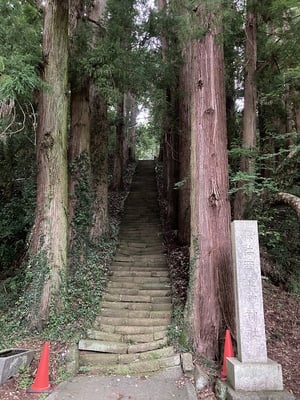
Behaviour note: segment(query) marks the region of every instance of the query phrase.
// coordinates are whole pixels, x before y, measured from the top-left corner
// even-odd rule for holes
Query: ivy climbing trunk
[[[203,1],[198,7],[193,17],[196,26],[201,26],[205,33],[201,39],[192,39],[191,44],[191,160],[191,218],[190,277],[187,307],[187,321],[194,350],[197,354],[210,359],[218,359],[219,351],[219,335],[223,317],[229,327],[233,327],[233,318],[234,306],[232,294],[232,272],[230,230],[230,205],[228,195],[228,172],[226,118],[225,103],[223,50],[221,38],[221,1],[214,2],[212,7],[211,3]]]
[[[117,118],[115,132],[116,130],[115,148],[114,159],[113,178],[113,182],[112,186],[113,190],[118,191],[123,190],[123,183],[124,159],[124,149],[125,135],[124,112],[124,101],[126,95],[122,94],[117,105]]]
[[[163,134],[162,143],[162,155],[164,179],[164,195],[167,203],[166,216],[168,228],[172,230],[176,230],[178,226],[178,193],[175,189],[175,185],[178,180],[178,129],[175,117],[178,111],[178,100],[177,96],[178,84],[178,77],[173,70],[174,77],[174,81],[171,85],[170,81],[165,88],[164,111],[162,115],[162,130]],[[173,60],[168,60],[170,46],[175,45],[175,43],[171,43],[167,36],[168,33],[166,29],[161,32],[162,54],[163,61],[167,61],[171,64]],[[165,0],[158,0],[158,9],[162,12],[168,13],[167,7],[169,3]]]
[[[91,80],[89,92],[91,115],[91,158],[92,180],[92,188],[91,221],[90,238],[93,243],[98,243],[101,237],[108,232],[108,133],[109,129],[108,127],[107,104],[103,96],[97,92],[95,83]],[[101,33],[101,20],[104,16],[106,4],[106,0],[97,0],[93,2],[93,7],[90,13],[90,19],[97,22],[93,27],[93,40],[95,44],[103,39],[103,33]]]
[[[191,143],[190,112],[190,74],[189,67],[191,63],[191,43],[187,42],[184,46],[182,53],[183,62],[181,68],[179,78],[179,86],[180,96],[178,117],[179,115],[179,181],[180,183],[178,193],[178,233],[179,239],[182,244],[190,244],[190,147]]]
[[[49,89],[43,90],[40,95],[39,106],[39,122],[37,142],[37,163],[38,167],[37,186],[37,202],[34,225],[30,250],[38,269],[34,272],[33,283],[36,289],[35,295],[32,306],[30,323],[31,327],[40,328],[48,319],[51,304],[55,310],[60,310],[61,285],[66,275],[67,253],[67,191],[68,187],[67,178],[67,127],[68,89],[67,85],[68,57],[68,0],[49,0],[45,6],[43,40],[44,69],[41,76]]]

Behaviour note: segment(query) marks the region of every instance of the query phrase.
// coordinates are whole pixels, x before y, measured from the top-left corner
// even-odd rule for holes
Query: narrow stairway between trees
[[[108,373],[121,374],[137,374],[153,372],[163,368],[180,364],[180,356],[174,352],[173,347],[167,345],[167,331],[172,317],[172,304],[171,289],[166,259],[162,239],[157,196],[154,161],[139,161],[133,180],[130,193],[125,203],[125,214],[120,228],[119,247],[111,267],[111,277],[101,303],[101,308],[94,325],[93,329],[88,331],[88,337],[80,341],[79,345],[80,355],[79,361],[81,370],[91,373],[102,374]]]

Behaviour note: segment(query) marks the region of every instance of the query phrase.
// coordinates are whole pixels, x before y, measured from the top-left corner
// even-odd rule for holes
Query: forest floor
[[[282,365],[285,389],[293,393],[296,399],[300,399],[300,328],[300,315],[299,296],[292,295],[288,293],[280,288],[273,285],[265,278],[263,286],[268,355],[272,360],[276,361]],[[35,338],[29,339],[18,342],[17,348],[29,348],[36,351],[36,355],[29,369],[23,371],[0,386],[0,400],[24,400],[41,399],[45,397],[27,393],[26,389],[30,387],[34,379],[41,350],[43,346],[43,341]],[[67,378],[64,366],[64,357],[67,351],[67,344],[58,342],[51,342],[49,374],[50,372],[50,380],[57,384]],[[211,400],[215,399],[214,393],[212,387],[208,387],[198,394],[198,399],[202,399]],[[212,377],[217,377],[219,371],[215,368],[210,368],[206,365],[200,364]]]

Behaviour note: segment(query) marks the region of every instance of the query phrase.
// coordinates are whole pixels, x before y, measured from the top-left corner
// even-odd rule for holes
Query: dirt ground
[[[270,284],[268,280],[264,280],[264,299],[266,330],[268,353],[269,357],[282,365],[285,389],[292,392],[296,399],[300,400],[300,300],[298,296],[291,295],[279,288]],[[19,348],[28,348],[36,350],[36,356],[29,369],[10,379],[4,384],[0,386],[0,400],[26,400],[41,399],[45,397],[34,394],[30,394],[26,392],[26,388],[29,388],[33,382],[44,341],[36,339],[29,339],[17,344]],[[50,380],[57,384],[66,378],[64,374],[64,356],[68,347],[63,343],[52,343],[50,349],[50,361],[49,370]],[[199,393],[199,399],[213,400],[215,398],[213,393],[212,388],[206,388],[203,392]]]

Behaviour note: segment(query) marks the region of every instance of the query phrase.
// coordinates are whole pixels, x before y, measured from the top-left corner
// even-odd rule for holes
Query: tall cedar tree
[[[194,349],[196,353],[210,359],[218,359],[218,343],[222,317],[222,311],[228,325],[233,328],[233,321],[234,305],[231,285],[232,270],[230,232],[230,205],[228,195],[228,172],[226,118],[225,103],[223,50],[221,36],[221,1],[215,1],[212,9],[210,2],[203,1],[193,12],[194,23],[202,29],[203,34],[201,39],[192,39],[191,47],[191,155],[191,265],[188,301],[188,317],[189,327]]]
[[[55,308],[60,309],[60,288],[66,274],[67,260],[67,193],[68,189],[67,178],[67,133],[68,83],[67,79],[68,63],[68,0],[50,0],[45,4],[44,15],[43,48],[44,61],[42,77],[49,90],[41,91],[39,105],[39,121],[37,143],[37,163],[38,167],[37,186],[37,200],[33,232],[30,250],[32,255],[44,263],[45,273],[44,280],[41,284],[41,297],[37,296],[34,301],[30,324],[34,327],[41,327],[48,318],[51,303],[55,303]]]

